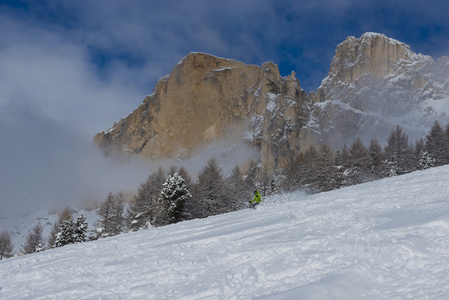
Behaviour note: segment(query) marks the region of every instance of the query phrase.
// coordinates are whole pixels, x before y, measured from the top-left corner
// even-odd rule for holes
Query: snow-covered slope
[[[0,299],[234,299],[446,299],[449,291],[449,167],[441,167],[311,196],[298,193],[269,198],[255,211],[248,210],[127,234],[92,242],[68,246],[39,253],[0,261]]]

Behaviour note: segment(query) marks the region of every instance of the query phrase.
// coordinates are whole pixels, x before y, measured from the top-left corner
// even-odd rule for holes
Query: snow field
[[[247,210],[118,236],[87,243],[72,245],[35,254],[0,261],[0,299],[238,299],[446,299],[449,294],[449,188],[449,167],[441,167],[315,195],[296,193],[275,196],[267,199],[257,210]]]

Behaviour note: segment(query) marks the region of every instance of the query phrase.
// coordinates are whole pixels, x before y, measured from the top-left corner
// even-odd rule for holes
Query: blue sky
[[[316,89],[327,74],[336,46],[350,35],[358,37],[368,31],[379,32],[409,44],[413,51],[437,57],[449,54],[449,1],[376,1],[334,0],[315,1],[222,0],[146,1],[141,0],[125,1],[81,1],[0,1],[0,59],[8,61],[8,67],[18,73],[13,84],[3,88],[14,90],[19,88],[21,94],[30,94],[20,71],[27,69],[24,79],[32,81],[31,88],[38,84],[40,94],[32,95],[42,98],[32,100],[39,106],[47,106],[44,112],[52,118],[67,114],[62,119],[71,123],[75,130],[79,128],[90,134],[106,129],[119,117],[125,116],[134,109],[153,88],[157,79],[169,73],[174,65],[189,52],[198,51],[259,65],[267,60],[275,62],[284,76],[295,70],[302,87],[308,92]],[[78,92],[65,99],[54,99],[50,94],[59,88],[70,91],[79,91],[80,100],[74,101]],[[98,112],[105,104],[109,106],[103,116],[95,118],[85,110]],[[0,106],[12,100],[1,94]],[[79,112],[78,116],[82,122],[74,121],[73,112]],[[32,64],[27,68],[27,60]],[[60,72],[66,73],[62,78]]]
[[[107,129],[134,110],[152,90],[157,80],[168,73],[179,60],[190,52],[198,51],[259,65],[266,61],[272,61],[278,65],[283,76],[295,71],[302,87],[308,92],[316,89],[327,74],[337,45],[350,36],[360,37],[364,32],[379,32],[410,45],[412,50],[438,58],[449,53],[449,1],[443,0],[362,1],[356,0],[210,0],[154,1],[150,0],[4,1],[0,0],[0,181],[10,190],[0,192],[0,205],[11,199],[32,199],[33,191],[48,191],[48,185],[59,185],[61,192],[45,194],[49,199],[73,190],[73,184],[86,191],[86,184],[101,176],[96,169],[103,168],[94,164],[99,159],[86,160],[89,150],[75,145],[89,142],[95,133]],[[17,189],[25,179],[31,181],[31,189],[18,194]],[[87,173],[95,177],[79,179]],[[107,178],[111,183],[124,180]],[[68,175],[68,168],[74,172]]]

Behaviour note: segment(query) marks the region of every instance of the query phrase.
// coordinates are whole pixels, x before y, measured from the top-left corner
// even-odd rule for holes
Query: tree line
[[[185,169],[172,166],[166,174],[161,168],[149,176],[139,187],[137,194],[131,202],[128,208],[128,228],[132,231],[171,224],[186,220],[201,218],[238,210],[243,208],[251,193],[252,186],[251,181],[245,180],[240,168],[236,166],[229,177],[225,178],[215,158],[211,158],[202,169],[198,176],[197,182],[193,182],[191,177]]]
[[[84,216],[80,215],[73,221],[72,211],[67,207],[62,212],[58,220],[54,223],[47,241],[47,246],[43,234],[44,226],[39,222],[28,232],[25,243],[20,248],[18,255],[20,256],[40,252],[50,248],[61,247],[70,244],[81,243],[88,240],[88,225]],[[2,231],[0,234],[0,260],[14,256],[14,247],[11,241],[11,237],[7,231]]]
[[[124,194],[120,192],[116,194],[109,193],[97,211],[98,219],[94,225],[97,229],[88,236],[86,218],[81,214],[74,221],[69,207],[65,209],[53,226],[46,246],[42,235],[43,226],[39,223],[29,232],[25,244],[21,247],[19,255],[23,255],[38,252],[43,250],[115,235],[128,231],[135,231],[152,227],[157,227],[192,219],[201,218],[234,211],[244,208],[251,195],[251,191],[257,186],[263,196],[280,192],[289,192],[301,189],[313,193],[333,190],[343,187],[439,166],[449,164],[449,123],[444,130],[437,120],[425,138],[411,144],[400,126],[391,131],[386,146],[382,148],[376,139],[372,139],[367,147],[357,138],[350,147],[335,151],[324,145],[318,148],[311,146],[294,157],[291,163],[275,177],[269,177],[264,173],[256,180],[256,167],[252,164],[247,174],[243,174],[238,165],[234,168],[230,176],[225,177],[215,158],[210,159],[199,173],[197,181],[193,182],[191,177],[185,169],[172,166],[167,172],[160,168],[149,176],[139,187],[137,193],[130,202],[126,203]],[[8,232],[4,231],[0,233],[0,260],[14,256],[11,240]]]
[[[139,187],[137,193],[130,202],[126,203],[124,194],[120,192],[116,194],[110,193],[97,209],[97,219],[94,225],[95,231],[89,233],[86,218],[82,215],[73,220],[71,208],[64,209],[59,218],[54,224],[46,244],[43,235],[43,227],[40,222],[29,231],[26,241],[20,248],[19,255],[24,255],[38,252],[49,249],[115,235],[128,231],[135,231],[152,227],[157,227],[197,218],[201,218],[242,209],[251,195],[251,185],[243,179],[243,175],[239,167],[235,167],[229,177],[225,177],[215,158],[211,158],[199,173],[197,182],[193,182],[186,169],[173,166],[166,172],[161,168],[150,175]],[[13,257],[13,246],[8,232],[4,231],[0,233],[0,259]]]
[[[436,120],[429,133],[414,144],[409,143],[408,137],[399,126],[392,130],[387,140],[387,144],[382,148],[376,138],[372,139],[367,148],[362,142],[360,138],[356,139],[349,148],[345,145],[342,150],[333,151],[325,144],[318,149],[312,146],[301,152],[294,158],[289,166],[284,169],[280,177],[281,187],[283,191],[292,191],[303,189],[313,193],[328,191],[342,187],[380,179],[391,176],[405,174],[413,171],[427,169],[432,167],[444,165],[449,163],[449,123],[445,129]]]

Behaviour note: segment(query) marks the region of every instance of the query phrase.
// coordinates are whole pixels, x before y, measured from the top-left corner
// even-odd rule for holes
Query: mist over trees
[[[173,166],[166,171],[161,168],[151,174],[139,187],[131,201],[127,202],[123,193],[109,193],[97,211],[98,220],[94,224],[97,229],[90,238],[87,231],[88,225],[85,218],[82,214],[74,221],[72,216],[73,212],[67,207],[54,224],[47,242],[47,248],[61,247],[70,244],[85,242],[89,240],[113,236],[125,232],[163,226],[197,218],[202,218],[243,209],[251,199],[253,190],[257,189],[265,196],[281,192],[300,190],[312,193],[324,192],[343,187],[439,166],[449,164],[449,125],[444,128],[436,121],[427,136],[419,140],[413,145],[408,141],[408,137],[399,126],[392,130],[383,149],[377,139],[372,139],[367,147],[357,138],[348,149],[346,145],[341,149],[334,151],[325,144],[318,148],[311,146],[293,157],[290,164],[279,173],[271,176],[259,169],[257,162],[251,162],[246,173],[242,172],[239,166],[235,166],[230,175],[225,177],[215,158],[209,159],[198,175],[197,180],[193,181],[186,169]],[[21,247],[19,255],[30,254],[44,250],[43,226],[38,222],[28,234],[26,241]],[[4,231],[0,233],[0,260],[14,256],[13,247],[8,232]]]
[[[390,134],[383,149],[377,139],[372,139],[369,145],[365,145],[358,138],[348,147],[334,151],[327,144],[318,148],[311,146],[297,154],[282,172],[271,177],[256,167],[257,163],[252,162],[245,175],[239,166],[235,166],[230,175],[225,177],[215,158],[211,158],[199,173],[197,181],[193,182],[187,171],[182,168],[172,167],[166,172],[160,169],[152,174],[140,186],[137,194],[131,202],[127,212],[128,228],[133,231],[146,228],[166,225],[186,220],[206,217],[238,210],[246,207],[246,202],[251,199],[252,192],[256,187],[264,197],[275,193],[302,190],[312,193],[322,192],[411,172],[449,163],[449,125],[445,130],[436,121],[429,134],[414,145],[409,142],[407,135],[399,125]]]
[[[283,191],[290,191],[302,189],[312,193],[327,191],[342,187],[376,180],[390,176],[394,176],[438,166],[449,164],[449,124],[445,129],[436,121],[425,139],[421,139],[414,145],[409,142],[407,135],[399,125],[389,135],[386,146],[382,149],[377,139],[372,139],[367,148],[359,138],[355,140],[348,150],[346,146],[335,152],[325,145],[318,149],[312,146],[301,152],[293,159],[292,164],[283,171],[280,184]]]

